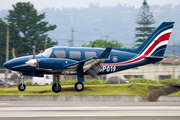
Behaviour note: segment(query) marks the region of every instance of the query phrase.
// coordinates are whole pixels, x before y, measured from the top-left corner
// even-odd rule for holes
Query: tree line
[[[32,54],[32,46],[35,45],[38,49],[38,51],[44,50],[45,40],[47,36],[47,45],[46,43],[47,48],[58,44],[57,40],[56,42],[52,41],[50,37],[48,37],[48,31],[52,31],[58,26],[49,24],[49,22],[43,20],[45,17],[45,13],[39,14],[38,13],[33,4],[29,2],[19,2],[14,5],[13,6],[13,10],[9,10],[9,15],[3,19],[0,18],[0,47],[1,53],[0,58],[0,62],[1,68],[5,61],[6,55],[6,42],[7,26],[6,21],[10,22],[9,29],[10,32],[9,37],[10,38],[9,45],[9,56],[10,60],[12,57],[12,53],[11,49],[14,48],[16,49],[16,56],[23,56],[28,54]],[[135,28],[136,33],[135,34],[136,39],[134,46],[138,46],[150,35],[155,28],[150,26],[155,23],[152,12],[150,12],[149,7],[146,1],[147,0],[144,0],[143,3],[136,20],[138,27]],[[93,46],[95,47],[107,47],[120,48],[125,47],[122,43],[117,41],[118,40],[108,40],[107,36],[105,40],[102,39],[92,40],[88,45],[84,44],[81,46],[86,46],[88,47],[92,46],[92,45],[95,41],[97,43]]]
[[[9,56],[10,60],[12,58],[11,49],[14,48],[15,48],[16,54],[16,56],[23,56],[28,54],[32,54],[32,47],[33,45],[37,46],[38,50],[44,50],[45,39],[48,34],[47,33],[48,31],[53,30],[57,27],[56,25],[52,25],[45,21],[42,20],[45,18],[45,13],[41,14],[38,14],[36,8],[35,10],[34,5],[29,2],[19,2],[14,5],[13,6],[13,10],[9,10],[9,15],[3,19],[5,19],[5,20],[4,22],[1,18],[0,21],[0,52],[1,50],[0,61],[1,66],[2,68],[2,64],[5,62],[6,54],[6,42],[7,26],[6,21],[10,22],[9,29]],[[52,41],[48,36],[46,43],[47,41],[47,47],[51,47],[58,44],[57,43],[57,42]]]

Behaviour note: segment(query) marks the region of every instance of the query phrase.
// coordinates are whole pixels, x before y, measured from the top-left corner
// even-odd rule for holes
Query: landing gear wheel
[[[20,91],[24,91],[26,89],[26,85],[24,83],[22,86],[22,83],[18,85],[19,92]]]
[[[84,84],[81,82],[77,82],[75,85],[76,92],[77,91],[82,91],[84,88]]]
[[[55,83],[54,85],[53,83],[52,90],[53,92],[57,93],[61,91],[61,87],[60,84]]]

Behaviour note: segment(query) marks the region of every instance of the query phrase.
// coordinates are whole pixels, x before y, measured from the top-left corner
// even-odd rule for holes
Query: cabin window
[[[65,58],[66,56],[66,52],[62,50],[58,50],[54,51],[54,54],[52,56],[52,58]]]
[[[85,58],[97,57],[96,56],[96,52],[85,52]]]
[[[79,51],[70,51],[69,54],[70,58],[73,59],[80,59],[81,57],[81,52]]]

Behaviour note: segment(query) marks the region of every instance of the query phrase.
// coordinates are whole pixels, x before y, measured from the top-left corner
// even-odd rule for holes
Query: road
[[[180,119],[180,103],[178,102],[91,102],[86,102],[64,101],[0,101],[0,120],[55,120],[60,120],[58,119],[67,120],[97,120],[95,119],[102,120],[120,120],[118,119],[125,120],[178,120]]]

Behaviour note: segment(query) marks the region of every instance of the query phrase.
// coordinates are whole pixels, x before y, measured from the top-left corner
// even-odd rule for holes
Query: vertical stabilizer
[[[163,22],[147,39],[137,48],[133,50],[133,51],[142,55],[148,57],[152,56],[163,57],[164,55],[165,50],[172,31],[173,25],[174,27],[174,22]]]

